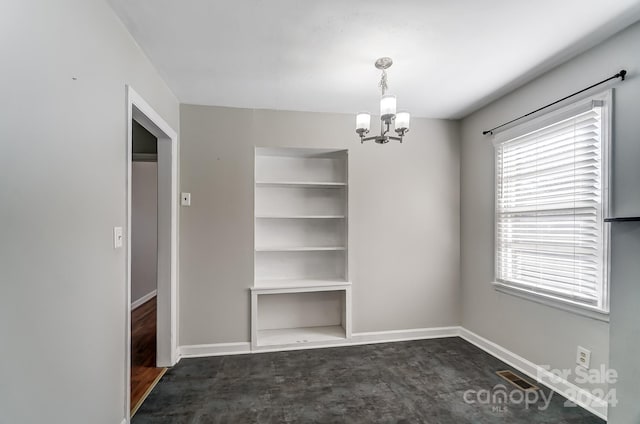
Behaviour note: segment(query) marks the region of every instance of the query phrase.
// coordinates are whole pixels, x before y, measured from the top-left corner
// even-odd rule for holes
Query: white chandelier
[[[360,136],[361,142],[372,140],[379,144],[385,144],[392,140],[398,141],[402,143],[404,135],[409,131],[410,125],[410,116],[409,112],[405,111],[396,112],[396,95],[385,94],[388,88],[388,83],[386,70],[394,63],[390,57],[382,57],[375,61],[375,68],[382,70],[381,79],[379,85],[382,92],[382,96],[380,102],[380,114],[381,124],[380,135],[368,137],[364,136],[369,133],[371,117],[370,113],[366,112],[359,112],[356,117],[356,132]],[[387,135],[393,122],[395,122],[395,131],[398,136]]]

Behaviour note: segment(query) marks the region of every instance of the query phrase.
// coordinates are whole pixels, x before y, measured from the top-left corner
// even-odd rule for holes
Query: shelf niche
[[[263,248],[284,248],[325,247],[346,247],[346,239],[344,231],[344,223],[337,219],[314,219],[310,220],[298,219],[278,219],[274,220],[258,219],[255,224],[256,250],[260,250]]]
[[[292,345],[296,346],[313,343],[326,343],[344,341],[346,337],[346,313],[346,292],[338,289],[333,291],[300,292],[257,295],[257,329],[256,347]]]
[[[327,188],[319,186],[298,186],[294,185],[282,186],[255,186],[255,213],[257,217],[282,216],[345,216],[346,194],[345,185],[332,188]]]
[[[346,150],[294,148],[256,148],[255,161],[255,277],[251,291],[252,313],[252,348],[300,347],[339,342],[350,338],[351,288],[348,276],[348,158]]]

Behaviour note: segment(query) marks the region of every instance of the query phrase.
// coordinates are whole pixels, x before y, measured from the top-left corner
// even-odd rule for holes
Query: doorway
[[[127,86],[127,215],[126,238],[127,243],[126,286],[126,336],[125,415],[130,422],[131,413],[141,402],[132,405],[132,394],[144,398],[160,378],[165,367],[173,366],[177,361],[177,207],[178,196],[177,167],[178,138],[175,132],[131,87]],[[149,375],[144,378],[145,389],[136,388],[136,394],[132,390],[132,370],[139,365],[132,362],[132,352],[134,362],[141,353],[145,373]],[[154,216],[157,222],[147,222],[146,247],[141,261],[140,252],[133,252],[140,240],[134,241],[134,236],[139,236],[146,218],[152,221]],[[147,200],[146,217],[134,216],[133,208],[141,205],[139,198],[133,199],[134,191],[139,195],[141,186]],[[150,354],[138,351],[140,340],[134,340],[136,349],[132,349],[132,336],[142,337],[142,344],[145,350],[156,350]],[[142,151],[134,152],[134,137],[144,139]],[[155,194],[155,213],[149,211],[148,203],[154,199]],[[146,283],[138,281],[134,287],[132,277],[139,279],[146,274]],[[155,183],[155,193],[149,193],[149,186]],[[141,181],[140,178],[152,181]]]
[[[131,415],[133,416],[149,393],[165,372],[167,368],[157,366],[157,268],[158,260],[157,256],[158,210],[157,197],[158,191],[157,138],[134,119],[131,123],[132,127],[132,148],[131,255],[131,397]]]

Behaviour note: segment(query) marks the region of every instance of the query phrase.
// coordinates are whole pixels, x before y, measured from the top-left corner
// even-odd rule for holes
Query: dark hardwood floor
[[[156,299],[155,297],[132,311],[131,316],[131,412],[133,416],[153,387],[165,372],[167,368],[156,368],[156,326],[157,318]]]

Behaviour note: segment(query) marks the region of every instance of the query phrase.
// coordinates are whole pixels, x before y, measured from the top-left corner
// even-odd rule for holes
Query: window
[[[551,113],[497,135],[494,142],[496,154],[495,255],[496,288],[544,302],[576,309],[589,309],[604,313],[608,312],[608,228],[603,221],[608,204],[608,178],[609,110],[611,94],[607,93]]]

